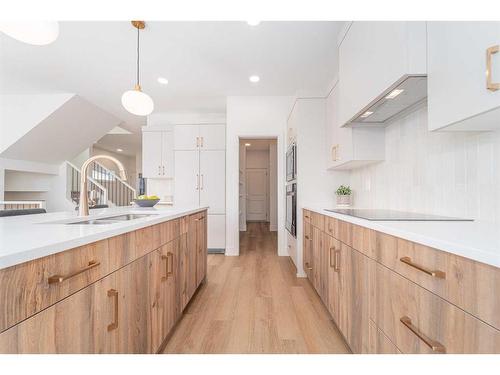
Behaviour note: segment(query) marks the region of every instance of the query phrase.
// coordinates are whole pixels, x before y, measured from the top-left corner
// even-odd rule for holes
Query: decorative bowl
[[[134,203],[141,207],[152,207],[156,205],[160,200],[161,199],[134,199]]]

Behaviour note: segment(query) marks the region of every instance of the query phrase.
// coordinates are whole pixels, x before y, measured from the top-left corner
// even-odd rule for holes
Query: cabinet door
[[[355,250],[344,244],[341,244],[340,263],[340,310],[339,327],[350,347],[354,353],[367,353],[369,342],[368,328],[369,318],[369,259]]]
[[[209,206],[209,214],[225,214],[225,151],[200,151],[200,206]]]
[[[182,312],[188,303],[191,297],[189,286],[190,280],[190,274],[192,267],[192,262],[189,251],[188,242],[188,232],[186,232],[181,234],[179,241],[179,286],[180,290],[179,295],[179,301],[180,311]]]
[[[335,322],[339,325],[340,297],[340,261],[341,249],[340,242],[334,238],[328,235],[325,235],[325,250],[328,254],[327,271],[327,293],[328,293],[326,305]]]
[[[322,297],[321,282],[321,267],[322,269],[321,261],[322,239],[322,232],[317,228],[313,226],[312,231],[312,262],[313,284],[318,294]]]
[[[192,297],[198,285],[197,282],[197,257],[198,249],[197,230],[199,214],[189,215],[187,246],[188,247],[187,254],[188,263],[187,270],[188,268],[187,283],[187,290],[188,300]]]
[[[6,354],[25,353],[92,353],[96,352],[94,331],[94,321],[92,311],[95,286],[91,285],[74,294],[0,334],[0,353]]]
[[[97,324],[95,335],[98,337],[99,353],[148,353],[152,351],[150,335],[151,330],[150,309],[148,290],[149,286],[149,256],[144,256],[106,277],[95,284],[95,320]]]
[[[225,132],[226,128],[224,124],[219,124],[215,125],[200,125],[199,128],[200,142],[200,146],[202,150],[225,150],[225,142],[226,144]]]
[[[486,66],[486,52],[487,48],[500,44],[500,22],[428,22],[428,108],[429,130],[435,130],[483,114],[485,114],[466,122],[462,126],[457,123],[457,130],[490,130],[499,128],[500,108],[500,91],[491,91],[486,88],[485,70]],[[500,53],[496,53],[491,59],[492,77],[495,82],[500,82]]]
[[[143,141],[142,146],[142,168],[143,176],[147,178],[162,178],[162,132],[152,131],[144,131],[142,134]]]
[[[196,264],[197,262],[196,274],[197,286],[204,280],[206,276],[207,264],[207,239],[206,235],[207,229],[207,219],[206,212],[202,212],[196,220],[196,233],[197,245]]]
[[[312,250],[313,240],[312,225],[304,220],[304,229],[303,252],[303,265],[304,271],[310,281],[314,286],[313,279],[313,257]]]
[[[199,151],[175,151],[175,191],[174,200],[176,206],[199,206],[199,188],[200,184],[199,167]]]
[[[170,178],[174,177],[175,172],[174,157],[174,139],[173,132],[162,132],[162,149],[161,147],[162,153],[161,157],[162,159],[162,177],[166,178]]]
[[[197,150],[200,144],[199,125],[176,125],[174,129],[174,138],[175,150]]]

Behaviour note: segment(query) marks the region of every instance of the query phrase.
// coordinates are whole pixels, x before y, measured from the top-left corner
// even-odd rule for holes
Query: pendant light
[[[0,21],[0,31],[13,38],[22,42],[33,45],[38,45],[40,46],[49,44],[53,42],[58,38],[59,32],[59,24],[55,21]]]
[[[145,28],[145,21],[132,21],[132,25],[137,29],[137,79],[136,84],[133,90],[129,90],[123,93],[121,100],[123,107],[129,112],[136,115],[142,116],[146,116],[152,113],[154,109],[154,105],[153,101],[150,96],[142,92],[139,79],[140,50],[140,41],[139,34],[140,30]]]

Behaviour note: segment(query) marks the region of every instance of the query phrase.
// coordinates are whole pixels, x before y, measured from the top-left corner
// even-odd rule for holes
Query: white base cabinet
[[[488,48],[500,45],[500,22],[428,22],[428,122],[429,130],[468,130],[475,131],[494,130],[500,128],[500,90],[495,91],[487,89],[485,73],[488,58],[487,53]],[[490,55],[491,65],[491,83],[500,83],[500,52]]]
[[[210,215],[209,213],[207,223],[208,231],[208,235],[207,239],[208,243],[208,249],[225,249],[225,241],[226,215]]]

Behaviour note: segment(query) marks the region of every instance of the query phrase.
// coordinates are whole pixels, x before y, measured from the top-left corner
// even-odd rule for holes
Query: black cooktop
[[[473,219],[458,218],[427,214],[381,209],[325,209],[328,211],[347,215],[373,221],[473,221]]]

